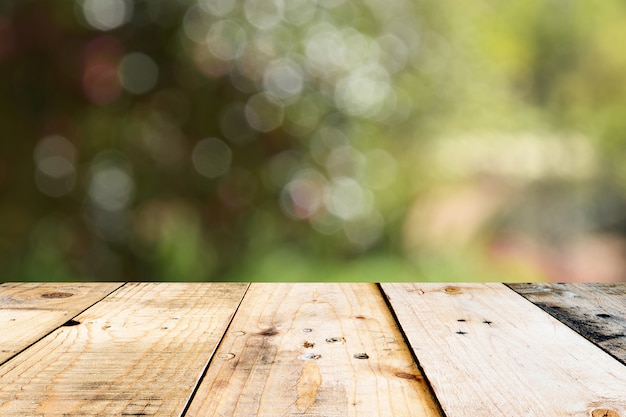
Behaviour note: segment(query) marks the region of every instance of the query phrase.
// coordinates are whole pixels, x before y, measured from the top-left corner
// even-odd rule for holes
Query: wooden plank
[[[247,284],[136,283],[128,284],[75,318],[79,325],[61,327],[11,360],[0,367],[0,415],[4,416],[179,416],[184,408],[245,292]]]
[[[122,283],[4,283],[0,287],[0,365],[16,354],[66,322],[122,285]]]
[[[591,343],[502,284],[466,284],[450,285],[440,284],[382,284],[401,325],[447,417],[508,416],[521,416],[626,417],[626,367]]]
[[[378,289],[375,284],[252,284],[188,410],[187,416],[351,416],[440,416],[438,409]]]
[[[545,283],[524,283],[507,285],[512,289],[610,354],[626,365],[626,284],[589,283],[585,284]]]

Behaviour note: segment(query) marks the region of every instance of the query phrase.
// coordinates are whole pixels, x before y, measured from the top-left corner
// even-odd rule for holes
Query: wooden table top
[[[349,284],[285,283],[7,283],[0,285],[0,416],[381,416],[537,416],[626,417],[626,284],[444,284],[422,283]]]

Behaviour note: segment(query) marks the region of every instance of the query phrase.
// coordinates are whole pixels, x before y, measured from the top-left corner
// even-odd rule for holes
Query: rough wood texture
[[[0,367],[0,415],[4,417],[13,416],[180,416],[201,375],[247,288],[247,284],[162,284],[128,284],[74,319],[79,323],[59,328]]]
[[[620,284],[534,284],[510,284],[511,288],[589,340],[593,342],[626,365],[626,284]]]
[[[252,284],[188,410],[187,416],[343,416],[440,416],[439,412],[377,287],[372,284]]]
[[[66,284],[50,283],[5,283],[0,286],[0,365],[16,354],[66,322],[122,285],[121,283],[70,283]]]
[[[599,416],[626,417],[626,367],[569,328],[525,300],[502,284],[381,284],[424,371],[428,378],[447,417],[514,416],[565,416],[580,417]]]

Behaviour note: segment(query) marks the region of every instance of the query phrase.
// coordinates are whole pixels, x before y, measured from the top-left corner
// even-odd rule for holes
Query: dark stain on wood
[[[416,375],[414,374],[403,372],[398,372],[394,375],[399,378],[413,380],[417,380],[422,379],[421,376]]]
[[[279,334],[279,332],[276,328],[272,327],[262,331],[262,332],[257,333],[258,335],[265,336],[274,336],[278,334]]]
[[[582,336],[602,349],[626,366],[626,330],[623,325],[626,315],[626,309],[621,307],[626,299],[626,292],[619,287],[611,284],[588,284],[584,288],[591,288],[593,292],[585,291],[573,284],[563,284],[557,283],[536,285],[538,284],[508,284],[510,288]]]
[[[595,343],[600,343],[625,336],[624,333],[607,333],[607,329],[604,323],[599,322],[593,318],[590,314],[573,309],[563,309],[557,306],[543,303],[536,303],[536,305],[589,340]]]
[[[444,292],[448,294],[459,294],[461,291],[462,290],[458,287],[454,286],[448,286],[444,288]]]
[[[43,298],[51,299],[60,298],[67,298],[73,296],[73,293],[65,292],[52,292],[48,293],[45,293],[40,296]]]

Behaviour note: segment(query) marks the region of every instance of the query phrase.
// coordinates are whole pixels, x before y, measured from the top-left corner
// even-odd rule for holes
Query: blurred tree
[[[368,0],[69,0],[53,3],[38,0],[9,0],[0,3],[0,250],[0,266],[8,279],[126,280],[291,279],[314,280],[467,279],[467,274],[502,280],[502,275],[480,256],[489,236],[476,227],[478,244],[453,265],[412,255],[412,251],[430,253],[426,247],[405,244],[414,235],[407,225],[427,232],[437,217],[412,216],[433,189],[450,182],[474,181],[473,160],[486,160],[481,168],[505,181],[536,181],[553,174],[531,161],[552,165],[554,148],[566,156],[570,148],[542,138],[552,136],[593,138],[603,168],[626,181],[626,170],[619,164],[626,127],[620,114],[626,99],[623,80],[625,60],[618,47],[626,14],[621,2],[610,0],[591,9],[582,2],[519,0],[502,3],[488,0],[465,6],[452,1]],[[522,140],[512,153],[480,138],[456,154],[447,148],[447,139],[465,135],[481,137],[494,133],[501,139],[517,133],[537,134],[537,140]],[[528,159],[515,174],[501,166]],[[590,176],[571,175],[567,181],[579,181]],[[472,208],[461,203],[460,213]]]

